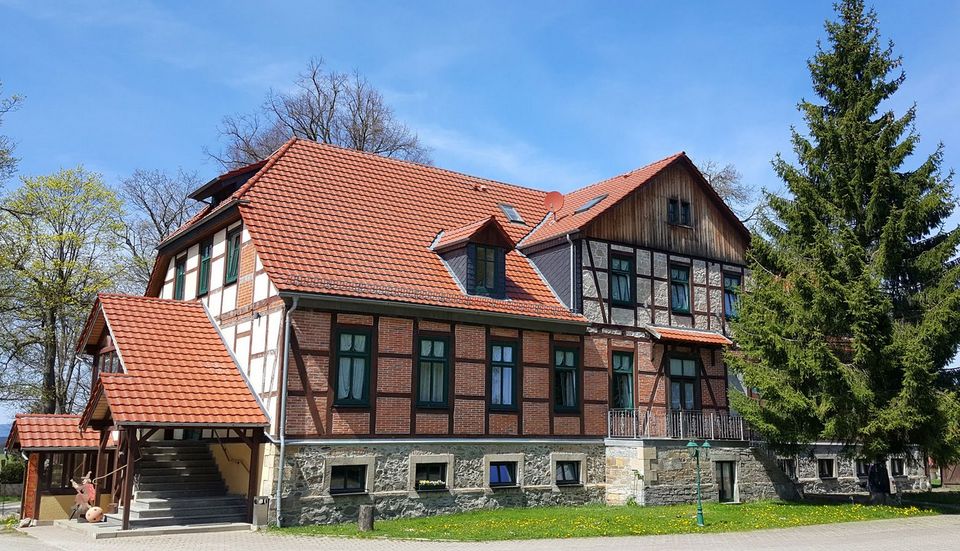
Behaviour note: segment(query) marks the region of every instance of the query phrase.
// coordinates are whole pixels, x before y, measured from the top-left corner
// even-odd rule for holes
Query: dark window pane
[[[512,486],[516,484],[516,462],[490,462],[490,486]]]
[[[689,202],[681,202],[680,217],[680,224],[689,226],[691,223],[691,207]]]
[[[678,211],[679,207],[677,199],[670,199],[668,202],[668,223],[673,224],[677,224],[679,221],[679,215]]]
[[[209,291],[210,275],[210,268],[212,244],[209,240],[201,244],[200,248],[198,276],[198,295],[204,295]]]
[[[689,268],[683,267],[671,267],[671,304],[673,312],[685,313],[689,313],[690,309],[689,300]]]
[[[514,405],[514,378],[515,374],[514,345],[506,344],[491,345],[491,405],[509,407]]]
[[[361,493],[366,491],[366,465],[345,465],[343,466],[332,466],[331,471],[330,494],[355,493]]]
[[[186,257],[182,257],[176,261],[175,270],[174,299],[181,300],[184,298],[186,265]]]
[[[580,479],[579,473],[580,465],[580,461],[558,461],[556,464],[556,477],[555,481],[557,485],[565,485],[580,484]]]

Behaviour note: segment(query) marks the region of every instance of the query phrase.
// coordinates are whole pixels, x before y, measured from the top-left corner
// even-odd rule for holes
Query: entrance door
[[[736,483],[735,478],[736,474],[736,463],[733,461],[718,461],[715,463],[716,473],[716,482],[718,489],[719,502],[723,503],[736,501],[735,493]]]

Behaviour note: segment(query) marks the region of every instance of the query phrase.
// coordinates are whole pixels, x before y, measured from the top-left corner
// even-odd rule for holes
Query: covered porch
[[[264,431],[268,424],[266,412],[202,304],[198,303],[121,295],[99,295],[78,345],[80,351],[90,356],[95,367],[89,399],[79,420],[79,428],[98,431],[100,452],[111,441],[117,448],[111,460],[99,452],[96,474],[111,473],[108,515],[123,530],[154,526],[252,521],[254,497],[260,492]]]

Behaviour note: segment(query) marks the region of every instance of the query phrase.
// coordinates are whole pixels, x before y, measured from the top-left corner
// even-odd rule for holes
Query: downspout
[[[570,311],[575,313],[576,309],[574,303],[575,263],[574,265],[575,255],[575,247],[569,233],[565,236],[570,248]]]
[[[285,315],[284,341],[282,371],[280,415],[278,431],[279,437],[279,451],[276,494],[276,526],[281,527],[281,497],[283,478],[286,441],[285,436],[285,425],[286,417],[288,372],[290,352],[291,319],[298,306],[299,297],[293,296],[292,306]]]

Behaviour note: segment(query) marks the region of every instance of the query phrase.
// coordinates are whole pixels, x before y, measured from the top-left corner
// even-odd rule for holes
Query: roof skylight
[[[602,195],[592,198],[577,209],[576,209],[575,213],[580,213],[588,210],[600,202],[608,196],[608,194],[602,194]]]
[[[525,224],[525,222],[522,217],[519,213],[514,206],[507,204],[499,204],[500,208],[502,209],[506,216],[509,221],[514,223]]]

